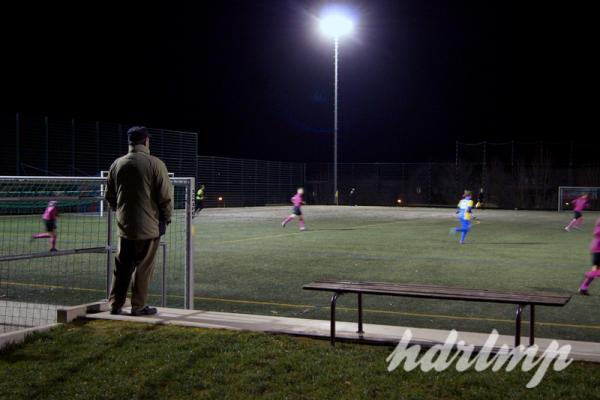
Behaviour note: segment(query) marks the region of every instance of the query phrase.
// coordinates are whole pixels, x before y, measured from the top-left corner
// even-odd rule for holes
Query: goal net
[[[112,280],[114,257],[118,244],[117,228],[114,213],[104,206],[100,213],[106,179],[101,177],[0,177],[0,332],[56,322],[56,309],[60,306],[77,305],[106,299]],[[194,178],[170,178],[174,188],[174,215],[165,235],[161,239],[161,246],[157,255],[155,271],[151,284],[149,302],[156,306],[193,308],[193,281],[191,224]],[[41,219],[50,202],[56,202],[58,212],[55,248],[47,224]]]
[[[573,207],[572,202],[577,198],[585,194],[588,194],[588,205],[585,209],[596,211],[600,210],[600,187],[570,186],[560,186],[558,189],[558,212],[572,210]]]

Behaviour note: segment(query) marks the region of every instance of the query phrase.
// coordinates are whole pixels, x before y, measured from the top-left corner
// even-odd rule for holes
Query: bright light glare
[[[338,38],[341,36],[349,34],[353,31],[354,27],[353,21],[346,17],[342,15],[338,14],[330,14],[332,15],[327,15],[320,20],[320,28],[322,32],[326,35],[331,37]]]

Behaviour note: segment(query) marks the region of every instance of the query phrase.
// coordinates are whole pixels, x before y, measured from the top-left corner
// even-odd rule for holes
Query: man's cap
[[[128,141],[131,143],[135,142],[139,142],[149,137],[151,137],[147,128],[142,126],[135,126],[130,128],[127,132],[128,137]]]

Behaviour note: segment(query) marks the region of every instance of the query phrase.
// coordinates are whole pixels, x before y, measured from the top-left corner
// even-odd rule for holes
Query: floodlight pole
[[[333,164],[334,186],[334,204],[339,205],[338,192],[338,58],[339,38],[336,36],[334,39],[334,147]]]

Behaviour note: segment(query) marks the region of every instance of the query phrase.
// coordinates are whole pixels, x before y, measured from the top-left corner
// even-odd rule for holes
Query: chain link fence
[[[600,162],[595,158],[594,151],[582,142],[510,142],[456,143],[454,162],[438,163],[342,163],[338,166],[339,203],[383,206],[406,205],[452,206],[465,188],[477,191],[484,187],[487,207],[530,209],[554,209],[558,202],[558,186],[600,186]],[[331,163],[297,163],[228,158],[197,155],[197,134],[152,128],[151,152],[165,161],[170,171],[177,176],[195,177],[198,184],[206,185],[204,207],[238,207],[286,204],[298,186],[306,186],[306,200],[312,204],[332,204],[334,199],[333,186],[333,168]],[[4,142],[0,149],[0,174],[11,175],[98,176],[100,171],[108,169],[114,159],[127,151],[126,128],[121,124],[90,121],[62,120],[5,113],[0,115],[0,131]]]
[[[345,205],[355,204],[362,205],[393,206],[401,205],[414,206],[454,206],[464,189],[470,189],[475,193],[484,188],[486,206],[494,208],[519,209],[556,209],[558,197],[558,187],[562,185],[581,186],[600,186],[600,162],[582,166],[562,167],[547,163],[542,164],[516,160],[514,164],[507,164],[494,161],[485,164],[470,162],[446,163],[343,163],[338,166],[339,203]],[[306,166],[306,176],[307,200],[312,204],[331,204],[333,200],[333,165],[325,163],[311,163]],[[592,199],[591,209],[600,209],[597,199]]]
[[[288,204],[290,198],[295,192],[297,188],[304,185],[305,179],[305,164],[217,157],[198,156],[198,185],[205,185],[205,196],[204,205],[208,207],[237,207],[260,206],[279,204]]]
[[[48,177],[0,176],[0,333],[56,322],[57,308],[93,302],[107,298],[112,279],[113,259],[118,243],[116,224],[112,211],[100,213],[105,177]],[[194,178],[170,178],[174,188],[174,213],[166,234],[161,239],[161,246],[157,256],[155,273],[148,292],[152,304],[173,307],[193,308],[193,245],[191,233]],[[57,202],[58,216],[54,229],[57,235],[54,239],[49,227],[42,222],[42,215],[51,200]]]
[[[108,170],[115,158],[126,153],[128,149],[127,136],[127,127],[122,124],[92,121],[54,119],[42,116],[0,113],[0,131],[3,141],[0,151],[0,175],[99,176],[101,170]],[[151,128],[150,148],[152,153],[163,160],[171,172],[177,176],[196,177],[197,133]]]

